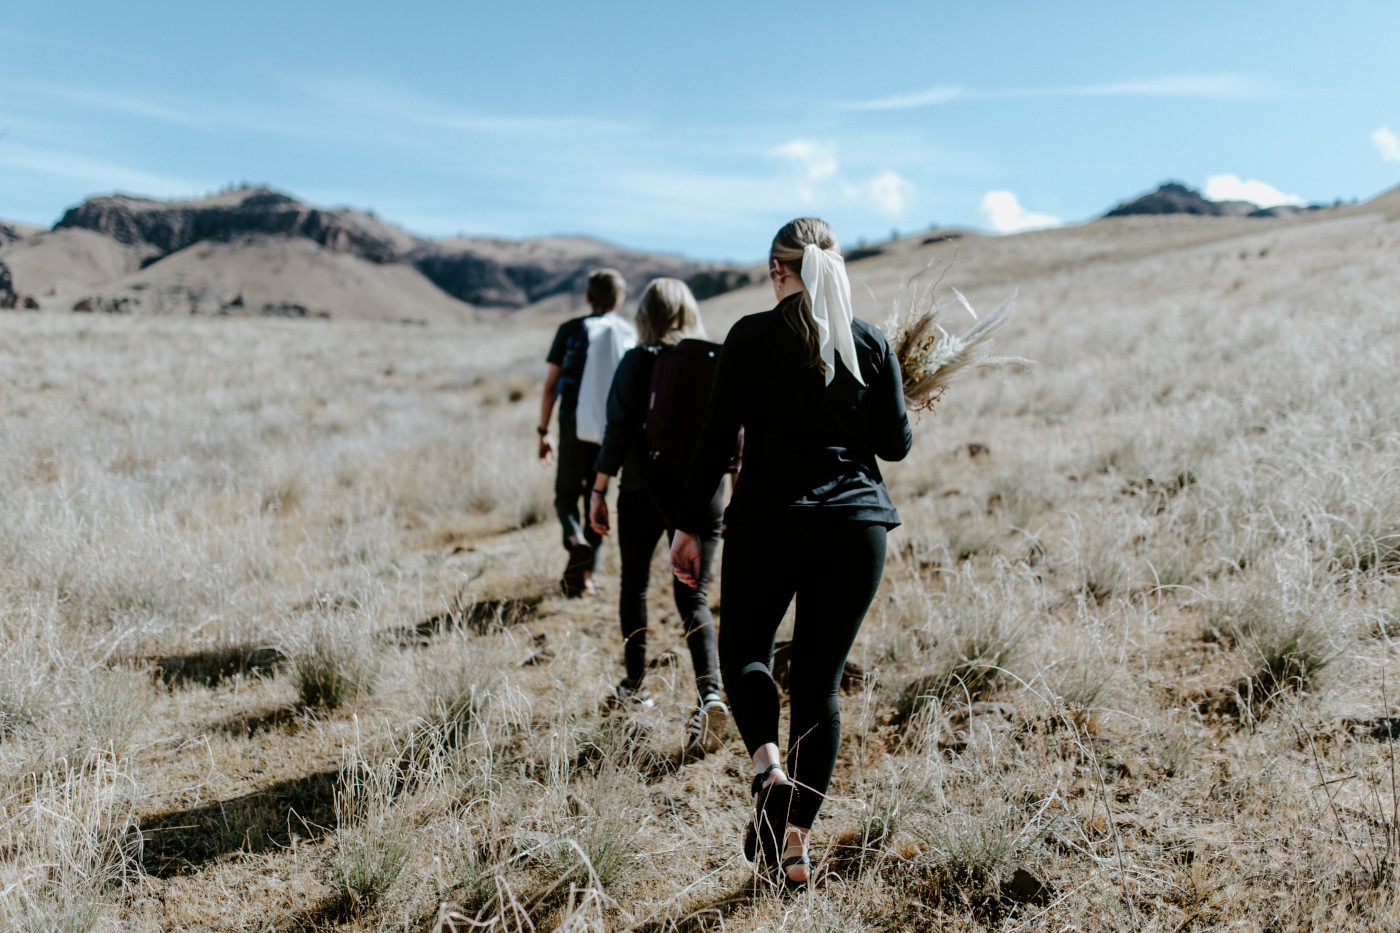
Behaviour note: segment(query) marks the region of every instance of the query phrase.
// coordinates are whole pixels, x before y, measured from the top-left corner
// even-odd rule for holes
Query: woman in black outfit
[[[754,762],[755,815],[746,832],[745,853],[793,885],[809,880],[808,835],[833,774],[840,734],[838,691],[843,665],[878,586],[884,565],[886,532],[900,523],[875,458],[896,462],[908,454],[912,441],[897,360],[881,331],[851,315],[849,288],[835,235],[824,221],[803,217],[780,229],[770,250],[770,274],[779,304],[772,310],[745,317],[734,325],[725,341],[701,439],[683,491],[671,562],[678,579],[692,585],[701,578],[701,534],[709,525],[710,506],[741,426],[745,431],[743,468],[727,512],[719,650],[724,683],[735,720]],[[791,719],[786,770],[779,762],[780,693],[770,673],[776,629],[795,595],[797,607],[789,677]]]
[[[615,373],[607,405],[607,427],[597,461],[589,514],[593,531],[606,535],[610,528],[605,495],[611,478],[622,470],[621,488],[617,500],[619,547],[622,563],[619,614],[623,638],[626,676],[609,697],[610,705],[625,709],[647,708],[653,704],[642,684],[646,671],[647,624],[647,592],[652,558],[662,533],[669,535],[685,477],[662,462],[645,456],[644,432],[654,363],[661,352],[684,339],[705,336],[696,300],[684,281],[663,277],[649,284],[641,297],[636,316],[640,345],[625,353]],[[729,714],[721,697],[714,620],[708,604],[707,589],[713,557],[719,544],[723,509],[722,490],[717,487],[698,509],[693,528],[699,544],[700,564],[693,587],[673,580],[675,602],[681,616],[695,674],[698,705],[686,728],[685,753],[693,756],[718,749]]]

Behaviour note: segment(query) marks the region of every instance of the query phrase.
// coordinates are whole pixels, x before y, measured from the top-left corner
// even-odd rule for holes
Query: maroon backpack
[[[659,352],[653,364],[644,431],[644,440],[648,458],[678,472],[685,472],[696,449],[708,405],[721,347],[718,343],[697,339],[686,339]]]

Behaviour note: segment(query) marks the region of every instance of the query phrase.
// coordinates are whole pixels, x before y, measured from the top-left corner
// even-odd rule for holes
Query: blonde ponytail
[[[821,249],[839,250],[839,243],[832,229],[826,222],[816,218],[798,218],[784,225],[773,238],[769,259],[781,262],[800,277],[804,251],[807,245],[814,245]],[[808,366],[819,371],[826,370],[821,360],[820,333],[813,318],[810,298],[804,290],[780,302],[779,309],[783,319],[799,338],[806,352]]]

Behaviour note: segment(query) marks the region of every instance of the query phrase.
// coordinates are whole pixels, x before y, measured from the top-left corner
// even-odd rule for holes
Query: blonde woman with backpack
[[[897,358],[880,330],[852,316],[849,284],[836,237],[825,221],[803,217],[782,227],[770,249],[770,271],[777,307],[739,320],[726,337],[700,439],[681,498],[670,560],[677,578],[691,586],[699,581],[703,565],[703,537],[736,432],[744,430],[744,464],[727,511],[719,649],[724,683],[734,718],[754,763],[754,813],[745,832],[745,854],[786,886],[810,881],[809,833],[832,778],[840,736],[838,694],[841,672],[882,576],[887,531],[900,523],[876,460],[898,461],[908,455],[912,441]],[[789,673],[790,722],[786,762],[779,752],[781,697],[771,671],[776,630],[794,597],[797,604]]]
[[[635,320],[640,344],[621,357],[607,402],[607,427],[597,460],[589,514],[592,530],[605,536],[611,530],[606,495],[612,477],[621,472],[621,487],[617,500],[618,543],[622,564],[619,609],[626,673],[607,700],[612,708],[644,709],[654,705],[645,687],[647,634],[647,592],[652,558],[662,534],[671,535],[687,466],[699,435],[700,423],[717,362],[719,346],[706,341],[697,303],[686,283],[669,277],[651,281],[640,299]],[[718,486],[698,509],[694,527],[699,557],[694,586],[672,583],[694,670],[697,705],[687,725],[684,751],[687,757],[698,757],[720,746],[729,711],[721,697],[715,626],[707,595],[711,564],[721,536],[722,491]]]

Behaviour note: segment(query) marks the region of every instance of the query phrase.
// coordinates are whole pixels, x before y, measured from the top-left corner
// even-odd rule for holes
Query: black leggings
[[[617,502],[617,520],[619,547],[622,564],[619,611],[628,684],[634,686],[640,684],[646,673],[647,629],[647,595],[651,566],[657,542],[664,533],[671,539],[661,515],[648,493],[644,490],[621,490]],[[712,526],[701,538],[702,551],[701,574],[698,588],[693,589],[672,578],[674,596],[691,656],[699,697],[720,691],[714,618],[708,605],[707,591],[714,556],[719,545],[722,499],[717,496],[711,507]]]
[[[751,755],[766,743],[778,744],[781,699],[770,671],[777,628],[795,594],[797,607],[789,674],[790,722],[787,773],[801,788],[788,818],[793,825],[810,829],[832,778],[840,736],[840,717],[837,700],[843,666],[880,582],[885,558],[886,527],[878,524],[835,520],[762,528],[731,526],[726,535],[723,565],[722,616],[719,646],[724,681],[735,721]]]
[[[573,417],[565,418],[561,412],[559,423],[559,438],[554,506],[561,526],[564,547],[568,550],[570,539],[586,541],[594,549],[588,570],[596,573],[603,537],[593,530],[587,519],[587,508],[593,482],[595,478],[594,463],[600,449],[600,445],[580,440],[576,433],[576,422]],[[583,515],[580,521],[580,499],[583,504]]]

